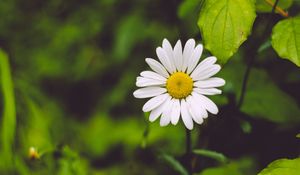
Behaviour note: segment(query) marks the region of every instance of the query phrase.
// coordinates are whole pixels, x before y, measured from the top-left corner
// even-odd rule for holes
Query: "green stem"
[[[192,147],[191,132],[190,130],[186,128],[186,156],[187,164],[187,168],[189,175],[192,175],[193,171],[192,164]]]

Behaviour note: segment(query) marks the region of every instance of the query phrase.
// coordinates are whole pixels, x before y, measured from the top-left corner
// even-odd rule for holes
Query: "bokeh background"
[[[0,46],[2,50],[0,56],[0,83],[2,88],[0,95],[0,174],[43,175],[49,174],[68,175],[111,175],[126,174],[135,175],[179,174],[164,158],[168,155],[173,156],[184,165],[185,143],[185,129],[183,125],[160,127],[159,122],[149,123],[147,117],[141,109],[145,100],[134,99],[132,94],[135,89],[135,79],[142,70],[149,69],[144,61],[146,57],[156,58],[155,51],[165,37],[174,45],[179,38],[184,42],[189,38],[194,38],[201,44],[201,38],[197,23],[200,0],[181,1],[177,0],[164,1],[154,0],[74,0],[70,1],[52,0],[44,1],[0,0]],[[300,69],[289,61],[280,59],[270,46],[270,41],[265,42],[256,55],[252,49],[265,27],[267,14],[259,13],[250,38],[224,67],[218,75],[227,81],[222,95],[212,98],[220,106],[220,115],[210,116],[201,126],[197,125],[192,134],[194,148],[208,149],[223,153],[230,161],[224,164],[209,158],[195,155],[193,162],[195,171],[207,175],[222,174],[223,168],[231,174],[253,175],[258,172],[273,160],[280,158],[296,158],[300,152],[300,142],[296,136],[300,131]],[[241,91],[243,76],[249,59],[253,55],[257,56],[250,74],[244,102],[240,110],[236,107]],[[39,158],[28,156],[31,146],[38,150]],[[289,13],[300,11],[299,1],[295,1]],[[282,17],[275,15],[271,20],[272,26]],[[208,56],[209,52],[205,51],[203,57]]]

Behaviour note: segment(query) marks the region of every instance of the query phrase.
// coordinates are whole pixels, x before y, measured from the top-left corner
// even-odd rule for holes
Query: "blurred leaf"
[[[280,159],[275,161],[268,165],[268,167],[262,170],[258,175],[299,175],[300,169],[300,158],[296,158],[298,159],[291,159],[293,160],[287,159]]]
[[[272,45],[273,47],[280,57],[287,59],[294,63],[299,67],[300,67],[300,29],[299,31],[300,25],[300,16],[299,16],[291,18],[285,19],[277,23],[273,29],[272,34]]]
[[[178,13],[178,15],[181,19],[182,18],[188,17],[190,13],[199,13],[196,11],[199,6],[200,8],[200,6],[203,1],[201,0],[184,0],[179,6]]]
[[[268,40],[266,41],[259,47],[258,52],[258,53],[262,52],[267,49],[271,47],[271,42],[272,41]]]
[[[217,57],[220,63],[226,63],[231,56],[237,51],[240,46],[247,38],[251,31],[254,20],[256,16],[254,2],[251,0],[206,0],[203,5],[200,12],[200,16],[198,21],[198,25],[203,39],[205,48],[209,50],[214,55]]]
[[[241,109],[244,112],[254,117],[261,118],[274,122],[278,123],[293,124],[300,122],[300,116],[299,118],[300,110],[295,100],[287,94],[280,90],[272,81],[265,71],[258,69],[253,69],[251,73],[249,78],[247,91],[245,97],[244,103]]]
[[[144,34],[146,27],[143,20],[140,15],[134,14],[126,17],[126,19],[123,19],[119,25],[121,25],[117,28],[115,40],[114,52],[116,59],[116,60],[120,61],[123,60],[128,57],[133,48],[137,43],[140,40],[144,37],[145,37]]]
[[[298,138],[300,138],[300,133],[295,136]]]
[[[256,8],[257,12],[271,12],[272,10],[272,6],[265,1],[268,1],[273,2],[274,5],[275,1],[276,0],[256,0]],[[293,1],[294,0],[281,0],[279,1],[277,6],[283,9],[287,9],[292,5]]]
[[[3,95],[3,104],[2,123],[1,132],[2,136],[1,143],[1,160],[0,167],[3,162],[3,166],[7,168],[11,168],[13,164],[13,147],[15,138],[16,122],[16,116],[15,101],[14,88],[10,67],[9,60],[7,55],[0,48],[0,76],[1,92]]]
[[[222,163],[225,163],[229,160],[225,157],[227,156],[225,156],[221,153],[209,150],[203,149],[196,149],[192,151],[195,153],[195,154],[211,158],[216,160]]]
[[[178,161],[173,157],[164,153],[161,156],[161,158],[167,162],[171,167],[182,175],[189,175],[187,171],[179,161]]]

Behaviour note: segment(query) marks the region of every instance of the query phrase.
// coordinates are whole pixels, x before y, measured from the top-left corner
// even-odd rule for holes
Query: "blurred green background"
[[[152,0],[74,0],[70,1],[52,0],[45,1],[1,0],[0,5],[0,80],[1,87],[0,100],[0,174],[7,175],[13,174],[30,175],[35,174],[82,175],[86,174],[101,175],[127,174],[136,175],[178,174],[164,159],[162,155],[172,155],[184,164],[182,156],[185,152],[185,129],[183,125],[160,127],[158,122],[150,123],[141,110],[144,100],[134,99],[132,94],[135,89],[135,78],[142,70],[149,69],[144,61],[146,57],[156,58],[155,48],[161,45],[163,38],[168,38],[173,45],[179,38],[184,42],[189,38],[194,38],[201,43],[201,38],[197,24],[200,0],[181,1],[177,0],[166,1]],[[266,14],[259,14],[251,37],[224,67],[219,74],[227,83],[223,90],[223,95],[213,98],[220,108],[220,115],[209,117],[203,125],[196,127],[193,131],[193,147],[218,151],[228,157],[230,163],[224,164],[206,157],[196,156],[194,160],[194,170],[206,175],[221,174],[255,174],[273,160],[280,158],[296,158],[300,152],[300,143],[296,136],[300,131],[300,75],[300,70],[294,64],[278,58],[268,42],[260,52],[251,72],[244,103],[240,111],[235,107],[240,93],[244,70],[252,51],[248,49],[256,40],[262,30]],[[40,157],[36,159],[28,155],[31,147],[36,148]],[[299,11],[299,2],[295,2],[292,11]],[[273,24],[281,18],[276,15],[272,20]]]

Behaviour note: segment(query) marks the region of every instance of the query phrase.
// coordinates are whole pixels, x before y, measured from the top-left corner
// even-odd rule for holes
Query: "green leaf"
[[[214,151],[203,149],[197,149],[192,151],[194,152],[192,153],[196,153],[195,154],[211,158],[216,160],[222,163],[225,163],[229,160],[221,153],[219,153]]]
[[[300,138],[300,134],[299,132],[296,136],[296,138]]]
[[[169,165],[171,165],[173,169],[180,173],[182,175],[188,175],[188,174],[187,170],[183,167],[179,161],[178,161],[173,157],[169,155],[163,153],[161,156],[162,159],[166,161]]]
[[[203,39],[205,48],[212,52],[218,59],[220,63],[226,63],[231,56],[237,51],[240,46],[247,38],[250,33],[256,16],[255,11],[254,1],[250,0],[206,0],[203,5],[200,12],[200,16],[198,21],[198,25]]]
[[[300,16],[295,17],[287,19],[281,21],[277,23],[273,29],[272,34],[272,45],[273,47],[280,57],[287,59],[294,63],[298,66],[300,67],[300,29],[299,31],[300,25]]]
[[[244,102],[241,108],[242,112],[243,112],[255,118],[267,120],[276,123],[285,124],[289,125],[292,124],[296,124],[300,122],[300,118],[299,116],[300,110],[298,106],[296,101],[289,95],[280,89],[277,84],[274,83],[269,75],[265,71],[261,69],[253,68],[250,73],[249,80],[247,86],[247,91],[245,95]],[[224,87],[224,93],[232,93],[237,94],[237,101],[239,98],[239,94],[241,94],[241,89],[243,78],[243,74],[237,74],[237,72],[243,72],[245,69],[245,65],[241,63],[241,59],[240,61],[236,56],[232,61],[224,66],[222,70],[218,75],[227,81]]]
[[[272,6],[266,2],[268,1],[266,0],[257,0],[256,3],[256,8],[257,12],[271,12],[272,10]],[[279,1],[277,6],[283,9],[287,9],[292,5],[293,1],[294,0],[281,0]],[[268,0],[271,1],[274,3],[275,3],[275,0]]]
[[[296,158],[298,159],[291,159],[293,160],[287,159],[280,159],[275,161],[268,165],[268,167],[262,170],[258,175],[298,175],[300,171],[300,158]]]
[[[258,69],[253,69],[250,75],[247,87],[247,91],[245,97],[244,103],[241,109],[244,112],[252,116],[252,117],[261,118],[277,123],[288,124],[299,123],[300,121],[299,115],[300,111],[295,100],[287,94],[280,90],[274,82],[270,78],[265,71]]]
[[[8,56],[0,49],[0,77],[1,91],[3,95],[3,102],[4,106],[3,108],[2,123],[1,130],[2,134],[1,147],[1,158],[4,164],[1,164],[8,168],[12,166],[13,156],[13,151],[12,147],[14,144],[15,133],[16,125],[16,115],[15,102],[14,89],[9,62]]]

